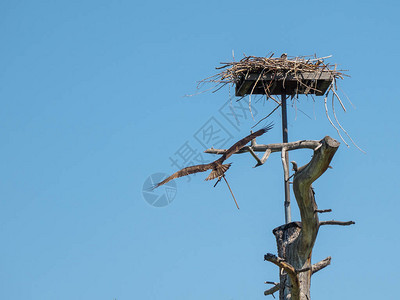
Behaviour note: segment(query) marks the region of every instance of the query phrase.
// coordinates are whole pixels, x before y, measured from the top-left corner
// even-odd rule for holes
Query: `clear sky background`
[[[320,230],[313,254],[313,263],[332,255],[332,264],[312,277],[312,299],[394,299],[400,264],[396,256],[400,249],[398,233],[399,221],[399,97],[397,91],[400,54],[398,15],[400,5],[397,1],[97,1],[3,1],[0,6],[0,299],[194,299],[264,299],[265,281],[278,281],[278,268],[262,259],[265,252],[277,253],[272,229],[284,223],[282,169],[279,154],[272,154],[264,166],[253,170],[254,160],[249,154],[229,158],[233,164],[227,175],[242,210],[237,210],[225,185],[204,181],[206,173],[176,180],[177,196],[167,207],[153,207],[143,199],[142,188],[147,177],[154,173],[174,173],[177,169],[171,161],[186,142],[198,154],[205,149],[195,136],[209,122],[217,122],[226,129],[233,142],[248,134],[251,126],[255,124],[247,110],[241,110],[237,105],[247,108],[247,98],[235,106],[241,117],[239,127],[229,122],[222,112],[229,98],[229,89],[187,97],[183,95],[196,93],[196,82],[214,73],[220,62],[232,60],[232,49],[239,60],[244,54],[262,56],[271,51],[277,54],[333,56],[331,60],[352,76],[338,83],[354,104],[354,109],[344,97],[347,113],[337,108],[339,118],[352,137],[368,154],[364,154],[351,145],[349,149],[342,143],[332,162],[332,167],[314,184],[318,207],[334,209],[331,214],[320,216],[322,220],[354,220],[357,224],[349,227],[325,226]],[[306,115],[289,107],[289,140],[320,139],[327,135],[340,139],[324,115],[323,98],[309,99],[301,96],[297,105]],[[278,111],[271,119],[277,124],[271,132],[258,139],[260,143],[281,142],[280,115]],[[257,121],[275,107],[272,103],[254,99],[254,117]],[[301,165],[309,162],[311,150],[299,150],[289,155]],[[293,220],[299,220],[297,207],[293,206]]]

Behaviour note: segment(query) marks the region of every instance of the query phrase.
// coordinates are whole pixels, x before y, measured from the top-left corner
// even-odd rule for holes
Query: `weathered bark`
[[[283,261],[294,269],[295,273],[287,271],[287,268],[280,267],[280,300],[310,300],[310,283],[311,275],[326,266],[330,263],[330,257],[312,266],[311,261],[312,250],[316,239],[320,223],[319,224],[317,205],[315,201],[312,183],[322,175],[327,169],[340,143],[328,136],[320,141],[321,146],[316,149],[310,162],[306,165],[298,169],[294,176],[293,184],[293,188],[297,203],[300,210],[301,222],[294,222],[278,227],[272,231],[275,236],[277,241],[279,260]],[[266,260],[270,260],[266,254]]]

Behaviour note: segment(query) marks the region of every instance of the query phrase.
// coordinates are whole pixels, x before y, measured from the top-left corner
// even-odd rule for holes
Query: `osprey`
[[[251,134],[240,140],[233,145],[218,159],[208,164],[203,164],[192,166],[187,167],[180,170],[176,172],[153,187],[156,188],[174,179],[196,173],[200,172],[204,172],[211,169],[212,170],[208,177],[204,180],[212,180],[212,179],[224,177],[225,172],[231,167],[231,163],[227,164],[223,164],[224,161],[244,147],[246,144],[255,138],[262,135],[267,132],[273,128],[273,124],[271,123],[265,127]]]

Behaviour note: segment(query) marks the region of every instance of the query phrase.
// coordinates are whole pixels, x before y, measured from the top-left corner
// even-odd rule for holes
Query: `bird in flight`
[[[232,163],[223,164],[224,161],[244,147],[246,144],[255,138],[262,135],[267,132],[273,128],[273,123],[270,123],[265,127],[245,137],[234,144],[218,159],[208,164],[202,164],[191,166],[181,169],[157,184],[153,188],[153,189],[157,188],[174,179],[196,173],[200,172],[204,172],[208,170],[212,170],[211,172],[205,180],[211,180],[217,178],[220,180],[224,178],[230,190],[237,206],[239,208],[227,181],[225,177],[225,173],[230,167]]]

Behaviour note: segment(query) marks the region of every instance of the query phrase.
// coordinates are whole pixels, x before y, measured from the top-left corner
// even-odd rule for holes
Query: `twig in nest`
[[[353,109],[357,109],[356,108],[351,101],[347,95],[343,90],[343,89],[339,87],[340,90],[349,102],[353,108]]]
[[[249,95],[249,110],[251,114],[251,116],[254,122],[254,118],[251,107],[251,95]]]
[[[338,134],[341,139],[346,145],[348,148],[349,146],[343,138],[338,129],[334,124],[330,118],[329,116],[327,104],[327,100],[328,94],[325,97],[324,102],[326,115],[330,123],[336,130]]]
[[[334,117],[336,121],[339,126],[343,131],[349,139],[350,139],[354,146],[358,148],[361,152],[366,153],[366,152],[359,147],[354,141],[344,128],[343,128],[338,119],[336,115],[334,105],[334,101],[335,97],[334,97],[335,95],[337,99],[340,99],[339,97],[333,89],[332,88],[333,93],[332,98],[332,108]],[[340,103],[342,103],[340,100]],[[344,108],[343,105],[342,107]]]
[[[341,105],[343,110],[346,112],[346,109],[343,104],[338,94],[336,93],[335,88],[334,89],[332,84],[330,87],[330,89]],[[336,80],[335,80],[333,82],[336,86]]]

